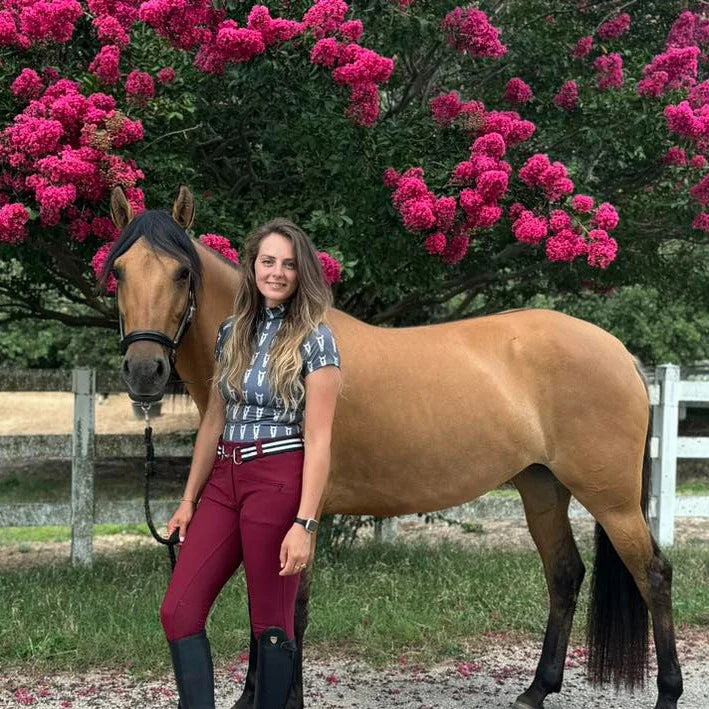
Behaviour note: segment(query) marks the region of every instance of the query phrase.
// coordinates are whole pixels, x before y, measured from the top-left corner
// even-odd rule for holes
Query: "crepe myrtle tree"
[[[135,210],[169,207],[179,184],[190,184],[198,198],[197,235],[208,245],[237,261],[239,244],[251,227],[279,214],[303,225],[318,245],[326,278],[337,285],[337,305],[374,323],[403,324],[441,320],[523,305],[536,294],[613,294],[619,286],[651,284],[669,296],[706,303],[706,235],[709,230],[709,81],[705,81],[709,20],[685,2],[504,1],[459,5],[441,0],[376,0],[349,4],[343,0],[284,0],[257,5],[203,0],[7,0],[0,11],[0,221],[0,321],[40,317],[78,325],[115,325],[115,303],[97,287],[95,277],[118,234],[108,216],[108,193],[121,184]]]

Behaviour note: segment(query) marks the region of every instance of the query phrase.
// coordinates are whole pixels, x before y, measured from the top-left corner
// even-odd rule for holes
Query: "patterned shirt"
[[[274,395],[269,385],[268,374],[269,351],[275,336],[283,324],[287,306],[282,304],[272,308],[264,307],[263,315],[257,327],[255,348],[249,366],[244,375],[242,397],[237,397],[232,386],[226,382],[226,373],[220,378],[219,389],[226,402],[226,420],[223,436],[223,440],[239,442],[302,435],[304,400],[297,409],[286,409],[282,398]],[[340,366],[339,354],[334,336],[330,328],[323,323],[305,339],[300,348],[303,360],[302,378],[327,365]],[[219,328],[214,357],[219,360],[225,343],[229,337],[233,326],[233,319],[227,319]]]

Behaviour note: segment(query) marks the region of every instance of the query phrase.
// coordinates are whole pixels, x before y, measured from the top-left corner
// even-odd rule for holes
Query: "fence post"
[[[379,518],[375,520],[374,529],[374,538],[376,542],[388,541],[394,541],[398,532],[398,519],[394,517],[389,517],[387,518]]]
[[[75,368],[72,373],[72,389],[74,393],[74,427],[72,441],[72,514],[71,518],[72,530],[71,559],[74,565],[90,566],[92,562],[92,542],[94,514],[95,402],[95,371],[88,368]]]
[[[653,412],[653,436],[659,438],[658,457],[652,460],[651,487],[651,498],[654,502],[654,514],[651,518],[652,531],[659,544],[663,546],[671,546],[674,542],[674,518],[675,508],[678,431],[680,366],[665,363],[656,368],[656,380],[660,385],[660,402]]]

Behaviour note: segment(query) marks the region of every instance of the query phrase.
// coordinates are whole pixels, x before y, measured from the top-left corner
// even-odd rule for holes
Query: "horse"
[[[672,567],[655,543],[647,523],[651,418],[647,386],[637,360],[615,336],[592,324],[551,310],[521,309],[442,324],[397,328],[374,327],[334,308],[327,317],[340,349],[343,384],[333,429],[331,473],[319,513],[388,516],[435,511],[468,502],[510,480],[521,495],[528,527],[542,560],[549,596],[549,612],[541,654],[533,681],[514,703],[515,709],[541,709],[548,694],[561,691],[566,652],[579,590],[585,571],[567,516],[571,496],[575,497],[596,519],[595,557],[588,625],[588,679],[631,689],[645,680],[648,652],[648,612],[652,619],[658,669],[656,709],[676,709],[683,681],[676,651],[671,598]],[[122,233],[109,255],[105,270],[118,277],[117,299],[123,344],[122,374],[132,399],[153,402],[162,396],[173,365],[203,415],[214,367],[214,346],[218,325],[230,315],[243,270],[185,233],[194,221],[195,205],[191,191],[182,186],[173,204],[172,213],[148,211],[136,217],[122,190],[111,192],[111,216]],[[311,578],[303,575],[296,611],[296,640],[302,649]],[[248,677],[235,709],[253,707],[254,635]],[[300,661],[288,709],[302,708],[302,665]]]

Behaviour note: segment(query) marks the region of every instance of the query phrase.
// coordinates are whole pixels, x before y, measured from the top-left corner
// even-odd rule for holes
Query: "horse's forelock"
[[[116,259],[129,250],[139,238],[143,237],[151,248],[164,253],[174,258],[189,268],[194,282],[195,289],[199,291],[202,280],[202,264],[194,244],[186,232],[173,218],[168,212],[160,210],[149,210],[142,213],[130,222],[121,235],[116,241],[107,258],[100,280],[105,283]]]

